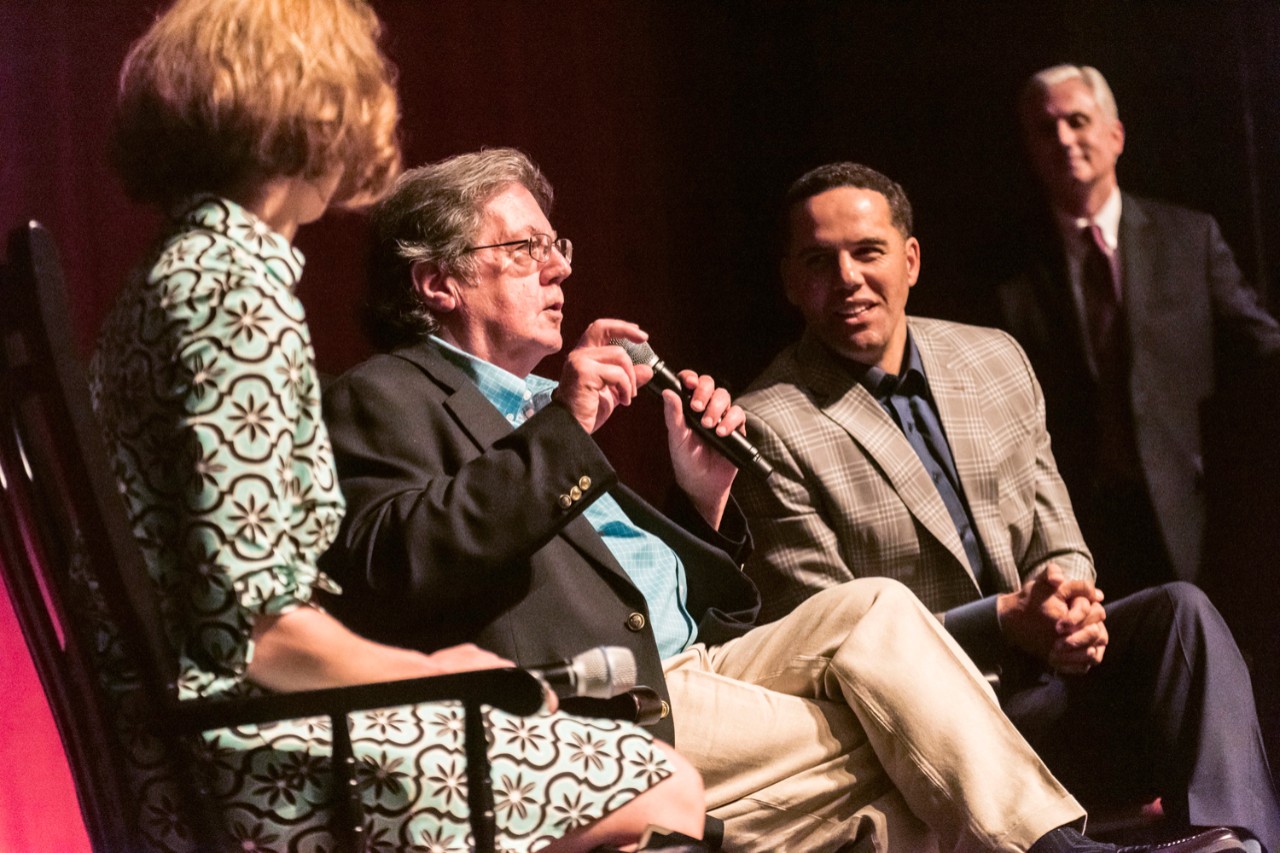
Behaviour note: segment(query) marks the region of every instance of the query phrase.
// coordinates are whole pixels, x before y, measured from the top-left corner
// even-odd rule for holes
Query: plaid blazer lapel
[[[965,554],[954,524],[937,490],[919,458],[898,426],[879,404],[822,345],[806,337],[796,352],[805,385],[814,391],[822,413],[862,448],[870,464],[877,468],[910,513],[968,572]],[[880,507],[872,511],[883,512],[886,508]]]
[[[956,467],[964,497],[970,509],[980,542],[990,563],[1015,588],[1020,584],[1016,565],[992,552],[988,543],[1001,542],[1006,535],[999,505],[998,466],[991,430],[985,419],[984,398],[970,372],[956,370],[956,365],[965,363],[965,355],[951,338],[933,336],[930,328],[912,323],[912,333],[920,353],[930,388]]]

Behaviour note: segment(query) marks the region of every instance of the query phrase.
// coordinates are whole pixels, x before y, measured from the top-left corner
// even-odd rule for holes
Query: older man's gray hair
[[[513,148],[493,148],[451,157],[404,173],[387,196],[372,211],[371,220],[374,244],[370,264],[370,288],[365,320],[367,333],[378,347],[388,348],[417,341],[435,332],[440,325],[421,300],[413,279],[412,266],[420,261],[432,265],[439,271],[467,281],[474,273],[475,260],[468,250],[480,229],[485,204],[513,183],[525,187],[549,216],[554,194],[547,179],[525,154]]]

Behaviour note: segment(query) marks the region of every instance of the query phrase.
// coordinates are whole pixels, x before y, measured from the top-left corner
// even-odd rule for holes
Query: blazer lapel
[[[1063,347],[1068,351],[1060,357],[1080,365],[1081,369],[1071,368],[1075,376],[1086,374],[1096,380],[1097,373],[1090,352],[1088,333],[1081,313],[1082,309],[1073,292],[1069,274],[1066,252],[1056,225],[1049,225],[1034,238],[1038,246],[1034,251],[1035,263],[1033,274],[1040,280],[1032,285],[1042,297],[1045,308],[1043,316],[1046,325],[1043,345],[1051,350]]]
[[[433,345],[424,342],[393,352],[396,356],[412,363],[429,376],[436,384],[450,392],[443,404],[458,426],[473,442],[478,452],[482,452],[513,431],[513,427],[482,393],[470,378],[440,354]],[[586,557],[624,579],[630,584],[630,578],[591,524],[582,514],[578,514],[561,530],[561,535],[572,543]]]
[[[1003,280],[997,288],[1003,324],[1022,344],[1043,375],[1048,368],[1078,384],[1080,376],[1095,377],[1082,311],[1072,290],[1063,238],[1051,213],[1047,210],[1026,219],[1016,233],[1020,236],[1013,247],[1019,252],[1015,262],[1016,272]]]
[[[1124,247],[1156,245],[1156,239],[1148,233],[1150,222],[1139,200],[1122,193],[1122,208],[1118,240],[1121,256],[1122,282],[1122,305],[1131,340],[1141,336],[1135,331],[1154,309],[1152,301],[1156,296],[1152,283],[1157,280],[1153,264],[1155,257],[1161,253],[1152,251],[1124,251]]]
[[[440,354],[434,346],[425,341],[412,346],[396,350],[394,355],[417,366],[439,386],[449,392],[443,403],[461,430],[467,435],[481,452],[512,431],[511,425],[483,395],[469,377]]]
[[[987,557],[988,563],[1016,587],[1019,583],[1016,566],[1000,566],[988,544],[998,542],[1006,535],[1000,512],[996,453],[991,443],[991,431],[985,423],[983,400],[971,375],[956,366],[964,364],[964,353],[958,350],[953,341],[935,338],[928,329],[912,324],[912,333],[920,353],[928,381],[953,458],[965,500],[969,507],[980,543]],[[963,566],[970,568],[967,559],[962,559]]]
[[[907,509],[962,565],[967,567],[967,559],[954,524],[932,480],[902,431],[874,398],[825,347],[806,333],[799,346],[797,356],[804,383],[814,391],[823,414],[861,447],[898,495]]]

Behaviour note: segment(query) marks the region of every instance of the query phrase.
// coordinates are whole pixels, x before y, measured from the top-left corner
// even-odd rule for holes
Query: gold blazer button
[[[584,492],[590,488],[592,484],[591,477],[583,475],[578,482],[578,487]]]
[[[558,499],[558,503],[561,508],[566,510],[572,507],[573,503],[573,499],[567,494],[561,494]]]
[[[644,614],[637,612],[632,612],[628,617],[626,621],[626,625],[628,629],[634,632],[638,632],[644,629],[646,625],[646,620]]]

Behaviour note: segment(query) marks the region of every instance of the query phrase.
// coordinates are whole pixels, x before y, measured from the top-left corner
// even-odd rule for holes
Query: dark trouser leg
[[[1246,829],[1274,853],[1280,850],[1280,809],[1263,750],[1248,673],[1226,625],[1200,589],[1182,582],[1146,590],[1107,605],[1110,643],[1103,663],[1084,676],[1047,677],[1004,698],[1005,710],[1057,776],[1086,806],[1137,802],[1159,794],[1169,815],[1193,825],[1226,825]]]

